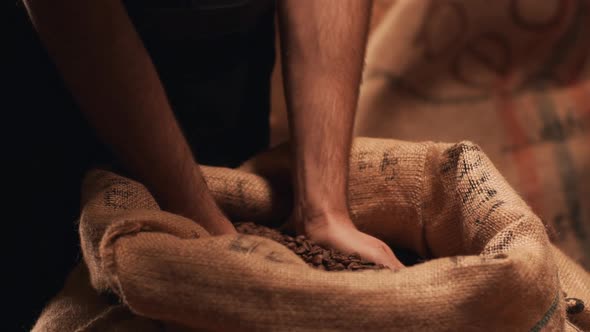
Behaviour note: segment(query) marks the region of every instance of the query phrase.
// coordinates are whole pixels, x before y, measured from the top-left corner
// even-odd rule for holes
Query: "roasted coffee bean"
[[[320,254],[318,254],[314,256],[312,261],[314,265],[318,265],[322,264],[323,258],[324,257]]]
[[[348,270],[349,269],[352,269],[358,266],[363,266],[359,264],[354,262],[351,262],[351,263],[347,265]]]
[[[335,266],[335,265],[339,263],[335,261],[330,259],[326,260],[326,258],[323,259],[323,263],[327,268]]]
[[[295,252],[295,253],[299,255],[302,255],[305,251],[306,253],[306,249],[303,247],[299,247],[293,251]]]
[[[335,254],[331,257],[334,257],[332,258],[338,261],[341,262],[347,259],[347,256],[346,256],[342,254]]]
[[[361,258],[359,254],[355,252],[351,254],[347,257],[351,260],[356,260],[360,261]]]
[[[308,251],[310,251],[312,248],[311,243],[310,245],[309,241],[305,240],[303,243],[303,247]]]
[[[339,263],[338,263],[334,265],[333,268],[333,269],[337,271],[344,270],[345,268],[345,266],[343,264]]]
[[[311,250],[310,249],[310,253],[311,255],[315,255],[322,254],[322,252],[323,250],[317,246],[313,246]]]

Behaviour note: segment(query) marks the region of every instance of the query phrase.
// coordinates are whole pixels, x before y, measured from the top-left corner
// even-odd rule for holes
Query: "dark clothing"
[[[274,5],[272,0],[196,0],[190,1],[132,0],[126,2],[127,9],[157,69],[179,123],[199,163],[234,167],[269,144],[270,77],[274,63]],[[80,258],[76,220],[79,214],[81,178],[93,165],[115,162],[110,151],[95,136],[66,88],[33,29],[21,4],[17,6],[16,70],[20,75],[15,84],[19,110],[14,126],[18,131],[17,174],[24,192],[18,199],[32,207],[20,212],[21,225],[26,231],[30,257],[22,257],[28,269],[22,272],[33,279],[25,281],[28,293],[22,301],[27,303],[19,326],[29,328],[43,306],[62,286],[68,272]]]

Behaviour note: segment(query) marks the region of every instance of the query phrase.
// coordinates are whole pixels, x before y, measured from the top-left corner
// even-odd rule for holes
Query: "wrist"
[[[183,216],[193,220],[203,226],[216,223],[227,219],[216,203],[200,173],[199,167],[190,162],[182,167],[176,167],[180,172],[173,173],[166,170],[159,172],[154,181],[148,184],[160,206],[163,210]]]
[[[316,219],[323,216],[344,215],[348,215],[348,207],[346,186],[344,179],[316,179],[312,181],[297,181],[294,187],[294,202],[295,212],[304,219]]]
[[[294,198],[294,215],[296,223],[303,224],[317,224],[326,221],[349,219],[347,195],[346,167],[341,166],[342,163],[333,167],[328,167],[332,170],[328,172],[326,167],[319,167],[329,163],[324,163],[319,165],[313,165],[301,166],[295,168]]]
[[[215,202],[213,199],[197,199],[199,198],[188,201],[185,201],[185,204],[178,204],[169,210],[168,211],[185,217],[192,220],[201,226],[212,235],[220,235],[224,234],[235,233],[235,229],[232,224]]]
[[[326,201],[313,203],[308,201],[296,199],[294,204],[293,215],[294,221],[297,227],[316,225],[321,225],[333,222],[339,222],[343,220],[349,220],[349,212],[346,204],[334,204]]]

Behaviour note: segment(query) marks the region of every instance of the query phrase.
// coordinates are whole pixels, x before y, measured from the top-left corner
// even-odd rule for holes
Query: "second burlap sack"
[[[590,0],[504,0],[484,1],[462,0],[396,0],[372,35],[368,44],[364,77],[360,92],[356,131],[357,135],[415,141],[448,141],[470,140],[482,147],[495,166],[532,209],[550,228],[552,242],[586,268],[590,268],[590,144]]]

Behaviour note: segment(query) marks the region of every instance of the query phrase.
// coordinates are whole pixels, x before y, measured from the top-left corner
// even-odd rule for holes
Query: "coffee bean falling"
[[[235,223],[236,230],[240,233],[265,237],[273,240],[285,246],[299,256],[309,265],[320,270],[331,271],[345,271],[378,270],[387,268],[382,264],[377,264],[362,259],[359,254],[355,253],[348,255],[332,249],[327,249],[316,244],[301,234],[295,237],[285,234],[283,234],[276,230],[250,222]]]

